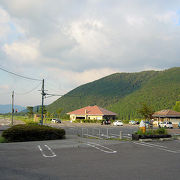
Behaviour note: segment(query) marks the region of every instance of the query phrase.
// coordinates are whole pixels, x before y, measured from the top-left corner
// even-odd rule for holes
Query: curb
[[[152,142],[154,140],[150,139],[139,139],[140,142]]]
[[[171,141],[175,139],[172,138],[161,138],[157,139],[139,139],[139,142],[146,142],[159,141]],[[180,139],[180,138],[179,137],[179,139]]]

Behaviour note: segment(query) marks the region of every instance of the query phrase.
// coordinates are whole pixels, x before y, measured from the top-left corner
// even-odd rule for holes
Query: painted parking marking
[[[173,150],[167,149],[167,147],[160,146],[148,143],[144,143],[142,142],[140,143],[136,142],[132,142],[135,144],[143,146],[150,147],[165,151],[173,153],[180,153],[180,152],[178,149],[177,151]]]
[[[117,153],[117,151],[115,151],[109,148],[96,143],[88,142],[87,141],[86,145],[90,146],[103,152],[108,153]]]
[[[38,145],[39,150],[40,150],[42,155],[44,156],[42,157],[51,158],[56,156],[56,155],[48,145],[44,145],[45,148],[46,146],[46,151],[49,150],[50,154],[51,155],[47,155],[43,152],[45,151],[40,147],[42,146]]]
[[[158,144],[147,143],[146,141],[145,145],[146,144],[159,147],[164,148],[168,148],[166,146],[156,145]]]

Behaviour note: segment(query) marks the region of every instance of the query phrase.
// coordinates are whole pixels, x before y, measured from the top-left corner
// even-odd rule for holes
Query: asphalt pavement
[[[0,179],[5,180],[37,180],[41,179],[46,180],[93,180],[91,179],[98,180],[115,180],[119,179],[124,180],[157,180],[161,179],[166,180],[177,180],[180,174],[180,140],[168,141],[156,141],[148,142],[130,141],[132,140],[125,141],[109,140],[101,137],[118,135],[119,137],[120,132],[127,136],[139,128],[136,126],[129,126],[119,127],[95,125],[80,125],[82,124],[72,126],[72,123],[64,123],[60,124],[52,124],[53,126],[62,127],[66,130],[66,139],[61,140],[41,141],[10,143],[0,143]],[[98,136],[102,138],[97,139],[83,138],[87,133],[89,137],[94,136]]]
[[[0,144],[0,179],[6,180],[7,179],[19,180],[23,179],[34,180],[44,179],[53,180],[82,180],[90,180],[94,179],[101,180],[115,180],[119,179],[138,180],[152,179],[157,180],[161,179],[166,180],[172,179],[173,180],[177,180],[180,174],[179,170],[180,168],[180,141],[154,142],[148,143],[144,143],[128,141],[116,141],[104,140],[90,139],[73,136],[67,136],[68,139],[51,141],[42,141],[4,144]]]

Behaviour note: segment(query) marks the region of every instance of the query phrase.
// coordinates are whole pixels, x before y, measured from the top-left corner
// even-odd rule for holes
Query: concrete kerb
[[[150,139],[139,139],[139,142],[146,142],[159,141],[171,141],[175,139],[171,138],[162,138],[156,139],[152,139],[148,138]]]

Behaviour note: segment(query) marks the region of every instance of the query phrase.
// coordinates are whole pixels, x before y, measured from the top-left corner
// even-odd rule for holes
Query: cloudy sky
[[[100,78],[107,75],[117,72],[137,72],[145,70],[161,70],[176,66],[180,66],[180,0],[81,0],[0,0],[0,67],[15,73],[33,78],[41,79],[45,78],[45,87],[48,91],[48,93],[63,94],[80,85]],[[41,82],[22,79],[0,70],[0,104],[7,104],[11,103],[11,94],[14,89],[15,93],[15,104],[24,105],[24,106],[41,104],[40,88],[41,90]],[[47,105],[59,97],[45,99]]]

